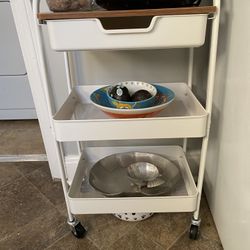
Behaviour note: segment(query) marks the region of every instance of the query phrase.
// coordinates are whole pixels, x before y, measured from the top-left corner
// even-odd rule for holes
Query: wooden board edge
[[[214,6],[205,6],[201,7],[196,7],[174,8],[154,9],[132,10],[107,11],[94,11],[62,12],[53,12],[41,13],[37,14],[39,21],[52,20],[75,19],[98,18],[105,18],[126,17],[130,17],[149,16],[172,15],[178,15],[201,14],[207,14],[216,13],[218,7]]]

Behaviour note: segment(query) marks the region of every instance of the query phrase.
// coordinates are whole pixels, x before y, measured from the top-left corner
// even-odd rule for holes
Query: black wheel
[[[81,224],[79,221],[74,227],[73,225],[71,232],[72,230],[73,235],[77,238],[82,238],[86,235],[87,231]]]
[[[189,236],[190,239],[197,240],[199,236],[199,226],[195,225],[191,225],[190,227]]]

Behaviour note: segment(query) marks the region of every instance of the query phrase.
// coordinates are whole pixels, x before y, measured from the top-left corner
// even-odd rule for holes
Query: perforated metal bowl
[[[145,220],[152,216],[154,214],[152,213],[117,213],[115,214],[114,215],[114,216],[121,220],[133,222]]]

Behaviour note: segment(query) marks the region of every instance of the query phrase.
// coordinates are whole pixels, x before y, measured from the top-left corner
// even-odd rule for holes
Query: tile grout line
[[[9,185],[13,184],[13,182],[20,180],[25,177],[22,175],[21,176],[17,178],[12,181],[7,183],[0,186],[0,190],[5,187]]]
[[[23,179],[27,181],[28,183],[32,185],[32,187],[40,193],[46,201],[50,203],[55,210],[56,208],[57,213],[62,216],[62,215],[53,203],[38,189],[32,182],[28,180],[24,174],[23,175],[23,176],[17,179]],[[3,240],[8,238],[10,236],[7,236],[1,239],[0,240],[0,241],[4,241]],[[12,234],[18,231],[19,230],[16,230],[12,232]],[[22,226],[26,226],[32,222],[30,222],[25,225]],[[62,225],[66,222],[62,222],[62,224],[60,225]],[[32,171],[34,172],[38,170],[39,169]],[[61,237],[63,237],[67,234],[66,232],[66,234]],[[7,185],[11,184],[13,183],[10,183]],[[36,218],[38,218],[37,216]]]
[[[23,175],[23,179],[24,178],[37,190],[38,190],[39,193],[48,200],[51,205],[56,209],[57,213],[63,217],[64,216],[54,204],[39,190],[32,182],[28,180],[27,176],[31,175],[31,173],[27,175]],[[53,243],[49,246],[51,246],[60,239],[61,239],[66,236],[66,235],[71,233],[70,231],[68,232],[58,239]],[[88,239],[89,240],[99,249],[101,248],[95,244],[90,238],[91,237],[86,236]],[[33,172],[37,171],[41,168],[34,170]],[[64,223],[66,222],[62,222],[62,224]],[[46,249],[48,248],[47,246]],[[73,235],[72,237],[74,237]]]
[[[2,188],[4,188],[8,187],[8,186],[13,184],[14,182],[19,181],[23,179],[27,181],[27,177],[26,179],[25,176],[17,169],[16,169],[17,171],[21,176],[12,181],[1,186],[0,187],[0,192]],[[2,238],[0,238],[0,242],[6,240],[9,236],[10,238],[10,234]],[[11,233],[12,234],[18,231],[18,229],[15,230]],[[28,182],[30,182],[29,179]],[[29,224],[28,222],[27,224]]]
[[[86,225],[86,228],[87,232],[85,237],[99,250],[101,250],[101,248],[96,244],[94,240],[90,239],[92,238],[88,236],[88,229]],[[102,224],[100,225],[105,225],[109,223],[108,221],[107,223]],[[84,227],[84,222],[83,225]],[[84,215],[83,213],[82,215]]]
[[[222,243],[219,237],[219,239],[220,240],[212,239],[211,238],[206,236],[207,235],[202,234],[202,226],[200,229],[200,233],[199,238],[202,239],[207,240],[212,242],[217,243],[222,245]],[[219,236],[218,233],[216,234]]]
[[[36,187],[27,177],[31,175],[35,172],[40,170],[40,169],[44,167],[45,166],[42,166],[37,169],[32,171],[31,173],[27,174],[22,173],[18,168],[17,171],[23,176],[19,179],[23,178],[31,184],[35,190],[36,190],[50,203],[57,212],[59,215],[64,216],[62,212],[60,212],[60,211],[56,206],[56,205],[51,202],[49,198],[45,197],[47,196],[43,194],[39,189],[39,188]]]
[[[87,234],[86,238],[99,250],[101,250],[101,248],[89,237],[88,236],[88,232],[87,230]]]
[[[129,233],[130,232],[126,232],[119,237],[111,244],[110,244],[106,247],[111,247],[114,243],[115,245],[115,241],[116,242]],[[135,224],[132,228],[134,229],[136,226]],[[103,249],[99,247],[100,250]],[[117,220],[119,220],[118,217]],[[126,222],[125,220],[124,223]],[[128,223],[128,222],[127,221],[127,223]]]
[[[156,244],[156,245],[160,247],[164,250],[165,248],[159,243],[154,240],[151,239],[152,242]],[[134,229],[139,233],[139,234],[145,238],[146,238],[144,233],[142,232],[137,228]]]
[[[50,248],[51,247],[63,238],[67,236],[67,235],[71,233],[69,232],[64,235],[60,237],[53,242],[48,246],[45,248],[43,249],[45,250]]]
[[[60,213],[61,217],[62,215],[57,208],[50,200],[50,199],[46,197],[47,196],[43,194],[38,188],[39,187],[37,187],[26,177],[29,176],[33,173],[39,170],[41,168],[39,168],[37,169],[26,175],[27,174],[20,173],[22,174],[24,179],[34,187],[32,188],[36,188],[34,189],[36,190],[50,203],[53,207],[54,208],[55,208],[59,215]]]
[[[34,172],[43,167],[44,166],[39,167],[39,168],[34,170],[30,173],[29,174],[25,174],[21,171],[15,166],[16,167],[16,171],[20,174],[20,177],[18,177],[15,179],[5,184],[1,185],[0,184],[0,189],[9,185],[16,181],[20,180],[28,175],[30,175]],[[1,164],[8,163],[14,163],[14,164],[18,162],[0,162]],[[26,180],[28,179],[26,178],[25,178]]]
[[[166,250],[170,250],[170,248],[174,246],[178,241],[187,231],[189,227],[189,225],[186,229],[185,227],[185,230],[178,236],[177,237],[170,245]]]
[[[56,208],[56,210],[58,213],[59,214],[62,216],[62,215],[57,208],[50,200],[50,199],[47,198],[34,184],[30,181],[29,180],[25,175],[24,178],[24,179],[30,183],[44,198],[52,205],[55,210]]]
[[[10,234],[6,235],[2,238],[0,238],[0,243],[5,240],[9,238],[11,234],[12,234],[18,231],[19,230],[16,230],[14,231]]]
[[[44,167],[45,166],[41,166],[39,167],[36,169],[35,169],[29,173],[27,174],[24,173],[17,168],[17,171],[24,177],[30,176],[31,174],[35,172]],[[28,163],[27,161],[26,163]]]
[[[95,243],[94,239],[93,239],[89,236],[88,235],[88,227],[87,230],[87,236],[86,236],[89,241],[100,250],[102,249],[100,246]],[[110,222],[105,222],[107,223],[103,223],[97,226],[99,226],[108,225]],[[116,239],[115,241],[108,246],[109,247],[113,245],[113,243],[117,241]],[[127,233],[124,233],[119,239],[125,235]],[[83,213],[82,215],[84,215]]]
[[[215,239],[211,239],[210,237],[203,234],[202,235],[202,236],[204,239],[216,242],[220,242],[221,243],[220,237],[219,237],[219,241]],[[218,233],[216,234],[219,236]],[[201,229],[202,231],[202,228]]]
[[[30,182],[26,176],[23,177],[39,192],[52,206],[57,212],[57,213],[63,217],[63,216],[59,211],[55,205],[39,190],[31,181]],[[60,239],[66,236],[66,235],[70,232],[66,233],[61,237],[60,238]],[[64,221],[63,223],[63,220],[61,224],[62,225],[66,222]],[[38,170],[38,169],[34,171],[32,172],[34,172]],[[29,176],[31,174],[30,172]]]
[[[49,249],[51,247],[65,237],[73,233],[69,232],[67,232],[66,234],[57,239],[52,243],[43,250],[45,250]],[[90,241],[98,250],[101,250],[99,246],[98,246],[87,236],[81,239],[77,239],[75,240],[79,241],[85,238],[86,239]],[[72,235],[70,235],[73,237],[76,237]]]

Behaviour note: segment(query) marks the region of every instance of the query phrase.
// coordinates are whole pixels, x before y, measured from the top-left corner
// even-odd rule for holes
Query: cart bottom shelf
[[[79,162],[73,181],[68,194],[71,212],[75,214],[98,214],[135,212],[191,212],[196,210],[198,192],[195,184],[188,164],[183,151],[181,147],[177,146],[154,146],[152,147],[144,146],[142,147],[90,147],[86,149],[84,154]],[[125,152],[130,152],[132,151],[147,152],[159,154],[174,162],[178,167],[180,171],[182,179],[181,180],[172,191],[172,192],[165,196],[141,197],[106,197],[102,194],[94,190],[88,183],[88,173],[92,166],[99,160],[108,155]]]

